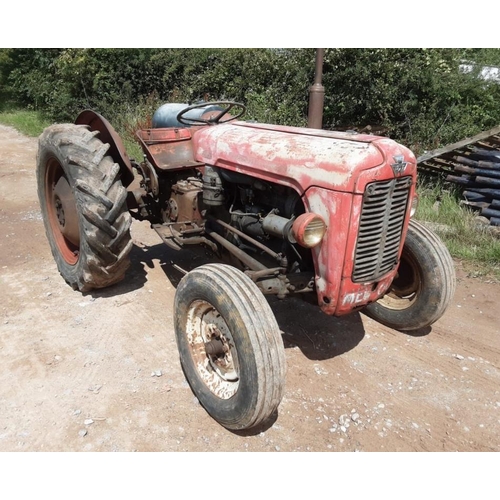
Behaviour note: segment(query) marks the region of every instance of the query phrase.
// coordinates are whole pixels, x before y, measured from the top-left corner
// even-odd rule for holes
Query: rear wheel
[[[453,261],[446,247],[437,235],[415,220],[411,220],[405,242],[397,275],[386,295],[374,303],[367,306],[364,311],[368,315],[379,322],[397,330],[408,331],[419,329],[429,326],[435,322],[443,315],[453,296],[456,285],[456,279]]]
[[[208,264],[195,269],[186,275],[180,282],[175,295],[175,329],[181,364],[189,384],[201,404],[213,418],[228,429],[239,430],[252,428],[266,421],[276,410],[283,396],[285,375],[285,362],[284,349],[279,328],[271,308],[255,284],[242,272],[230,266],[221,264]]]
[[[67,124],[49,126],[40,136],[37,160],[37,172],[38,194],[48,240],[59,271],[69,285],[82,291],[109,286],[122,279],[129,264],[128,255],[132,247],[130,232],[131,218],[126,205],[126,191],[119,178],[119,167],[106,153],[110,145],[103,143],[96,137],[97,133],[89,131],[86,126]]]

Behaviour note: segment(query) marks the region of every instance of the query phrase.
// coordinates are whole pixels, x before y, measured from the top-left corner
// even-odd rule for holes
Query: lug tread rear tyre
[[[409,259],[416,263],[420,281],[420,288],[414,301],[405,308],[392,308],[384,305],[384,298],[366,307],[364,311],[369,316],[383,324],[392,328],[403,331],[410,331],[428,327],[434,323],[444,314],[454,295],[456,286],[456,278],[453,260],[448,250],[440,238],[419,221],[411,220],[403,250],[402,259]]]
[[[175,298],[175,331],[182,366],[187,379],[194,393],[210,415],[222,425],[229,429],[239,430],[252,428],[266,421],[276,410],[283,396],[286,371],[284,348],[279,328],[271,308],[261,292],[248,276],[231,266],[220,264],[208,264],[195,269],[186,275],[179,284]],[[186,334],[188,311],[192,303],[199,300],[206,301],[212,305],[224,319],[232,334],[238,355],[241,377],[236,393],[230,399],[221,399],[210,391],[200,377],[191,354]]]
[[[131,218],[126,205],[126,191],[121,182],[119,175],[119,167],[107,153],[110,145],[102,143],[98,136],[98,132],[89,131],[86,126],[70,124],[58,124],[46,128],[40,137],[37,158],[37,171],[38,193],[48,239],[60,273],[70,286],[83,292],[112,285],[122,280],[129,265],[129,253],[132,247],[130,232]],[[50,222],[47,194],[47,168],[56,161],[71,188],[75,200],[78,217],[80,238],[77,263],[67,262],[57,243],[53,227]]]

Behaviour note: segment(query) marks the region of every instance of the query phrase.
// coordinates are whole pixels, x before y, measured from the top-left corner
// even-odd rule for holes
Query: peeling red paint
[[[315,186],[343,191],[353,192],[358,174],[365,169],[380,165],[384,159],[379,149],[372,144],[377,138],[370,136],[358,136],[353,140],[351,135],[337,132],[318,131],[314,135],[311,130],[289,127],[273,127],[237,122],[230,124],[204,128],[193,134],[193,143],[196,160],[292,187],[302,194],[311,186]]]

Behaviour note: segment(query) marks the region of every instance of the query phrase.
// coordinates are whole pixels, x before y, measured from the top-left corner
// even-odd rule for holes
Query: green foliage
[[[43,112],[54,121],[72,121],[82,109],[91,108],[106,116],[113,124],[123,122],[125,116],[141,116],[163,102],[195,102],[199,100],[234,100],[244,102],[248,107],[247,119],[272,123],[301,126],[306,125],[309,87],[313,83],[315,49],[104,49],[0,49],[0,98],[4,108],[10,102]],[[482,65],[500,66],[500,49],[458,49],[326,49],[323,76],[325,92],[324,128],[362,128],[368,125],[386,130],[388,135],[410,147],[417,153],[459,140],[500,124],[500,85],[477,78]],[[475,70],[466,74],[458,70],[462,62],[473,64]]]
[[[302,69],[297,70],[294,59],[288,52],[265,49],[9,49],[5,63],[0,62],[0,74],[6,75],[1,81],[0,86],[11,93],[20,104],[45,111],[56,121],[73,120],[77,113],[85,108],[92,108],[110,118],[117,116],[124,106],[136,106],[141,100],[154,96],[158,102],[194,102],[201,99],[247,101],[247,93],[253,101],[265,99],[265,106],[253,106],[253,114],[249,118],[260,120],[263,114],[271,121],[289,124],[303,123],[303,116],[307,106],[307,72]]]
[[[459,71],[459,65],[477,55],[500,64],[500,50],[491,48],[489,52],[473,52],[462,49],[332,49],[326,51],[324,71],[324,84],[327,90],[325,101],[325,127],[378,125],[386,128],[390,136],[407,145],[418,154],[425,149],[433,149],[493,127],[500,123],[500,108],[497,104],[500,98],[500,85],[492,82],[485,82],[477,78],[477,73],[465,74]]]
[[[479,224],[476,218],[477,213],[467,207],[460,204],[460,194],[452,190],[443,189],[442,185],[425,183],[419,186],[419,204],[415,217],[420,220],[427,221],[435,224],[432,228],[443,240],[453,257],[474,263],[474,269],[469,265],[470,270],[475,274],[496,276],[500,280],[500,237],[492,231],[490,226]]]
[[[22,133],[33,138],[39,136],[46,127],[50,125],[50,122],[42,116],[39,112],[24,110],[16,110],[18,111],[0,112],[0,123],[10,126]]]

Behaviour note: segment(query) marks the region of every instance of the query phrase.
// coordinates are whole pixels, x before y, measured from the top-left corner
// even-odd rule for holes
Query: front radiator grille
[[[354,282],[363,282],[376,280],[393,269],[397,263],[398,253],[412,179],[410,176],[390,180],[374,182],[367,185],[364,196],[356,245],[354,268],[352,278]]]

